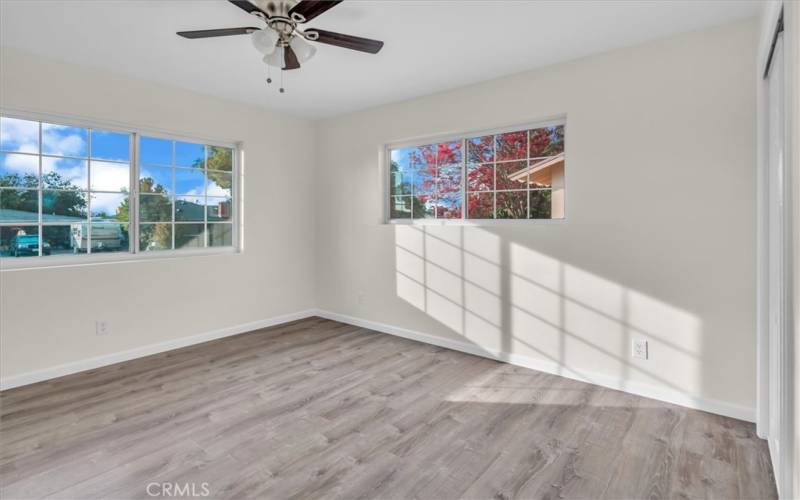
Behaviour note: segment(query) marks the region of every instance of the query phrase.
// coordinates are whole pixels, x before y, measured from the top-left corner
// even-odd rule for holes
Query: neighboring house
[[[12,209],[0,208],[0,222],[18,222],[22,225],[38,223],[38,214],[39,213]],[[86,219],[85,217],[63,216],[42,213],[42,222],[62,222],[65,224],[81,221]]]
[[[204,211],[207,207],[204,205],[184,200],[175,200],[175,219],[178,221],[204,221]],[[214,205],[208,205],[208,221],[215,221],[228,220],[230,217],[230,201],[225,201]]]
[[[532,163],[527,167],[508,176],[512,180],[524,182],[527,177],[531,189],[539,187],[551,187],[551,218],[556,219],[564,218],[564,161],[565,163],[564,152],[555,156],[543,159],[535,163]]]

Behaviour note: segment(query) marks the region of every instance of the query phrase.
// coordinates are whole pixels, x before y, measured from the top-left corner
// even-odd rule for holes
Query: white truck
[[[124,246],[126,239],[120,224],[112,223],[93,222],[91,225],[91,246],[92,252],[103,251],[116,251],[120,249]],[[71,225],[71,233],[73,250],[75,253],[87,251],[89,244],[89,223],[77,223]]]

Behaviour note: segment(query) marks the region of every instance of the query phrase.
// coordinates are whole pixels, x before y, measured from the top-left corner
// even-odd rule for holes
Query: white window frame
[[[463,225],[470,226],[493,225],[538,224],[562,224],[567,222],[570,211],[568,203],[570,198],[567,193],[569,182],[568,178],[569,174],[567,146],[567,115],[561,115],[539,120],[531,123],[506,126],[490,129],[474,130],[413,139],[385,144],[382,150],[381,173],[383,198],[382,203],[382,220],[384,224],[395,225]],[[564,176],[564,218],[554,219],[467,219],[467,207],[466,202],[467,192],[466,151],[465,142],[468,138],[529,130],[558,125],[563,125],[565,138],[564,159],[565,163]],[[433,218],[427,219],[391,219],[391,150],[395,149],[406,148],[456,141],[462,141],[463,160],[461,166],[462,217],[458,219]]]
[[[129,201],[130,225],[129,250],[109,253],[93,253],[78,255],[55,255],[47,256],[41,255],[21,258],[0,257],[0,272],[40,268],[72,266],[157,260],[198,256],[233,255],[242,253],[241,226],[243,205],[242,200],[241,162],[242,144],[238,141],[223,141],[195,136],[183,135],[161,130],[134,126],[122,123],[106,122],[73,116],[0,108],[0,116],[10,118],[48,123],[98,130],[130,134],[130,178]],[[184,142],[229,148],[233,150],[232,178],[232,215],[231,213],[232,246],[177,249],[143,252],[139,250],[139,140],[142,136]],[[40,228],[44,226],[40,220],[35,223]],[[38,211],[41,215],[41,198]],[[41,158],[41,136],[39,157]],[[40,234],[40,247],[43,238]],[[206,233],[206,244],[209,237]],[[203,218],[207,220],[207,213]]]

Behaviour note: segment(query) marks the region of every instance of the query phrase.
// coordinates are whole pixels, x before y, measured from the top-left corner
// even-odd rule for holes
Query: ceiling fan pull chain
[[[268,64],[267,67],[267,78],[266,80],[267,84],[271,84],[272,83],[271,74],[271,68]]]
[[[284,71],[285,70],[281,69],[280,78],[280,86],[279,91],[280,93],[284,93],[285,91],[283,84],[283,79]]]

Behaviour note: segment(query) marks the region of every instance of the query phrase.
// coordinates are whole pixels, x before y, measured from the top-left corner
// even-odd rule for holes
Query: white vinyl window
[[[52,264],[151,256],[179,255],[236,250],[236,147],[230,144],[210,144],[206,141],[182,140],[135,130],[79,125],[62,120],[35,120],[0,115],[0,268],[24,267],[32,263]],[[22,257],[40,257],[31,261]]]
[[[140,251],[168,250],[185,248],[232,247],[233,235],[232,213],[233,201],[233,150],[229,148],[178,141],[142,135],[139,139],[139,216],[138,247]]]
[[[493,132],[468,134],[443,140],[388,147],[388,218],[390,222],[409,222],[438,220],[453,221],[499,219],[563,219],[565,215],[565,126],[563,121]]]

